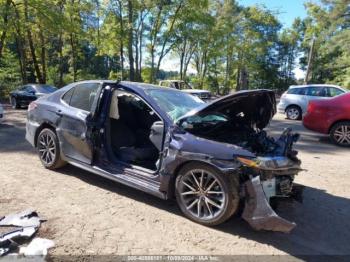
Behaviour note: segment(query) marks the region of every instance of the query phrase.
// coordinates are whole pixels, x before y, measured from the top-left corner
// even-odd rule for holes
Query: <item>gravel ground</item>
[[[194,223],[183,217],[174,201],[165,201],[78,169],[72,166],[67,166],[56,172],[43,169],[36,153],[24,139],[25,129],[25,110],[13,110],[5,105],[6,119],[0,126],[0,215],[22,210],[31,207],[36,209],[42,218],[49,220],[41,227],[39,235],[55,240],[56,247],[49,252],[53,255],[155,255],[179,254],[204,255],[243,255],[247,254],[272,255],[290,254],[292,259],[302,259],[304,255],[350,255],[350,149],[340,148],[331,144],[327,137],[306,131],[299,122],[286,121],[283,116],[277,115],[269,127],[272,135],[278,135],[287,125],[301,133],[301,139],[296,146],[305,170],[296,178],[296,182],[305,185],[304,204],[294,203],[279,206],[278,213],[282,216],[297,223],[295,230],[290,234],[270,232],[255,232],[241,219],[236,217],[215,228],[209,228]]]

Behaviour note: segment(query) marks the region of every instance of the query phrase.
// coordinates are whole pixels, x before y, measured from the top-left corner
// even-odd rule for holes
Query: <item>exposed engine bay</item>
[[[238,117],[233,120],[228,120],[226,116],[218,114],[213,114],[211,119],[207,116],[203,118],[189,119],[188,120],[194,120],[194,122],[190,122],[183,123],[186,125],[186,129],[191,133],[197,136],[220,142],[232,144],[239,146],[259,156],[286,156],[294,160],[296,160],[297,151],[292,149],[293,143],[297,141],[300,135],[293,133],[291,129],[285,129],[281,136],[277,140],[267,135],[266,131],[251,127],[251,126],[244,123]]]

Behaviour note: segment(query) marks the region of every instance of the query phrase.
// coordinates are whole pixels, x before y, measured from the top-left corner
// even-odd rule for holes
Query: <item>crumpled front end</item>
[[[246,194],[245,207],[242,216],[250,225],[250,226],[256,230],[266,230],[283,232],[288,233],[297,225],[293,222],[291,222],[277,215],[270,205],[262,184],[260,180],[260,175],[247,181],[244,185],[244,189]]]
[[[269,156],[259,157],[252,159],[237,157],[237,160],[243,164],[242,172],[245,179],[243,186],[243,193],[245,201],[244,210],[242,216],[255,230],[266,230],[283,232],[288,233],[297,225],[281,217],[274,211],[270,204],[275,200],[290,198],[301,202],[302,198],[302,187],[293,183],[295,175],[302,170],[300,167],[301,162],[296,156],[296,151],[292,150],[292,145],[298,138],[291,139],[293,135],[290,130],[286,130],[281,136],[285,142],[280,144],[280,149],[277,150],[277,156]]]

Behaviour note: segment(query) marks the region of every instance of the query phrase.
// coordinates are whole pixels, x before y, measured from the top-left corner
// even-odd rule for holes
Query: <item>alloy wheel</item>
[[[190,214],[198,219],[205,220],[213,219],[221,215],[225,208],[226,200],[225,194],[221,183],[214,175],[207,171],[202,169],[196,169],[188,172],[183,176],[179,185],[179,190],[180,200],[186,208]]]
[[[295,120],[299,119],[300,115],[300,113],[298,109],[294,107],[290,108],[287,111],[287,117],[290,119]]]
[[[338,144],[343,145],[350,145],[350,126],[346,125],[340,125],[334,130],[333,135],[334,139]]]
[[[56,155],[56,146],[54,142],[54,138],[51,135],[51,134],[45,132],[40,135],[39,140],[38,147],[39,155],[41,159],[46,165],[50,165],[55,161]]]

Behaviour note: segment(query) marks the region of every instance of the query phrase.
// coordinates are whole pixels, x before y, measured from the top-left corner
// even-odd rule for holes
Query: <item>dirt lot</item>
[[[56,241],[56,247],[49,252],[55,255],[67,254],[78,255],[115,254],[125,255],[172,254],[215,255],[259,254],[272,255],[289,254],[296,258],[313,254],[350,255],[350,150],[337,147],[331,144],[328,138],[305,130],[300,123],[285,120],[283,116],[277,116],[271,123],[272,134],[276,135],[285,127],[290,126],[301,133],[301,138],[296,147],[300,150],[299,155],[303,162],[303,168],[309,170],[301,173],[295,181],[306,186],[303,204],[281,205],[277,211],[284,217],[299,224],[291,234],[267,232],[254,232],[241,218],[233,218],[221,226],[210,228],[196,224],[183,217],[174,202],[161,200],[154,197],[99,177],[71,166],[67,166],[58,172],[49,171],[43,168],[35,152],[25,140],[25,110],[11,110],[6,106],[6,121],[0,125],[0,215],[32,207],[36,209],[40,215],[48,220],[40,230],[40,234]]]

